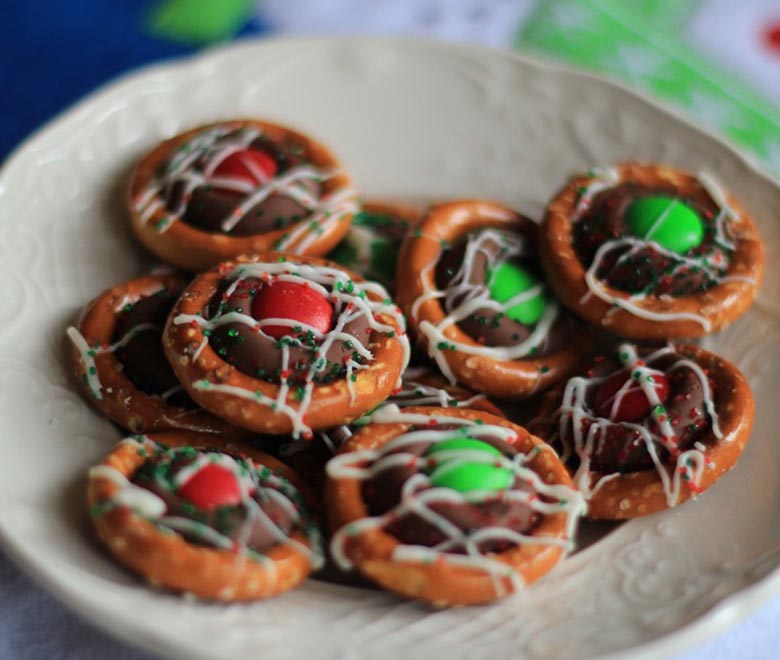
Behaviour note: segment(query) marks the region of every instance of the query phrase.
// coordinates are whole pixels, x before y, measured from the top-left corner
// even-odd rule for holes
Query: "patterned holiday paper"
[[[776,0],[702,0],[685,2],[678,0],[541,0],[520,28],[516,42],[517,49],[534,51],[613,76],[671,103],[704,125],[718,130],[750,150],[774,171],[780,172],[780,5]]]
[[[263,34],[386,34],[474,42],[496,47],[516,46],[519,50],[539,53],[614,76],[684,110],[695,120],[723,132],[762,159],[767,166],[780,173],[780,0],[370,0],[151,0],[111,3],[100,0],[82,0],[78,3],[47,3],[47,11],[42,13],[37,3],[0,3],[0,35],[13,66],[0,67],[2,88],[15,90],[3,100],[6,120],[0,127],[0,157],[43,122],[98,85],[127,70],[149,62],[188,54],[209,46],[245,36]],[[32,85],[29,71],[35,71]]]

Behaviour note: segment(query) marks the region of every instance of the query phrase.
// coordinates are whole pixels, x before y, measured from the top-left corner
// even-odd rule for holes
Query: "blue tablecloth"
[[[89,92],[117,75],[151,62],[183,56],[216,42],[265,31],[250,1],[223,0],[223,4],[233,9],[233,16],[226,17],[227,28],[213,34],[199,33],[195,27],[187,28],[186,17],[198,3],[213,4],[213,0],[168,0],[164,1],[120,0],[37,0],[26,2],[3,0],[0,4],[0,42],[4,46],[0,71],[0,89],[4,90],[2,105],[3,120],[0,124],[0,160],[29,133]]]

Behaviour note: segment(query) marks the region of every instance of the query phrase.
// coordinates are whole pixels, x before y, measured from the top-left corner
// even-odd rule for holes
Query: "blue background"
[[[197,47],[154,36],[147,27],[147,15],[156,2],[136,0],[0,0],[0,42],[3,52],[0,70],[0,88],[3,92],[2,112],[3,120],[0,124],[0,159],[36,128],[101,84],[122,73],[150,62],[185,55],[196,51]],[[236,35],[266,32],[256,17],[251,17]]]

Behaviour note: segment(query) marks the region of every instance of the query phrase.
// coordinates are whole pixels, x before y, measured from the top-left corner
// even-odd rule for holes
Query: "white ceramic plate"
[[[0,180],[0,412],[4,423],[0,486],[0,537],[5,548],[48,588],[97,623],[123,637],[160,653],[197,658],[418,658],[445,655],[449,658],[581,657],[610,652],[654,653],[679,649],[743,615],[780,586],[779,443],[773,441],[780,424],[780,279],[775,268],[780,258],[780,189],[727,145],[613,83],[509,54],[462,46],[414,42],[365,40],[285,40],[240,44],[190,61],[147,69],[101,90],[32,137],[7,163]],[[105,454],[120,434],[91,410],[68,383],[63,362],[63,329],[87,300],[109,285],[142,272],[150,264],[131,238],[122,209],[122,189],[131,162],[160,140],[195,124],[237,116],[261,116],[294,125],[323,138],[341,155],[365,195],[418,200],[470,196],[499,200],[537,217],[546,200],[574,169],[625,159],[660,161],[696,170],[704,167],[723,180],[757,217],[769,251],[767,279],[754,310],[707,344],[741,366],[756,390],[758,417],[754,435],[738,467],[696,502],[621,526],[562,564],[549,577],[513,599],[488,607],[435,611],[382,593],[308,581],[301,589],[264,603],[228,606],[197,604],[155,592],[115,566],[92,542],[83,505],[85,469]]]

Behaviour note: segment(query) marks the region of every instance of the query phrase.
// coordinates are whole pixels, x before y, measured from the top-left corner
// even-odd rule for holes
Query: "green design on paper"
[[[723,71],[686,44],[684,27],[698,8],[699,3],[676,0],[634,0],[630,3],[619,0],[545,0],[537,4],[535,10],[522,26],[515,42],[518,48],[543,54],[618,78],[676,106],[694,120],[717,130],[753,152],[771,169],[780,172],[780,123],[777,111],[771,103],[734,76]]]
[[[240,30],[250,17],[254,4],[253,0],[161,0],[152,7],[147,16],[147,28],[154,34],[175,41],[191,45],[206,45],[231,38]]]

